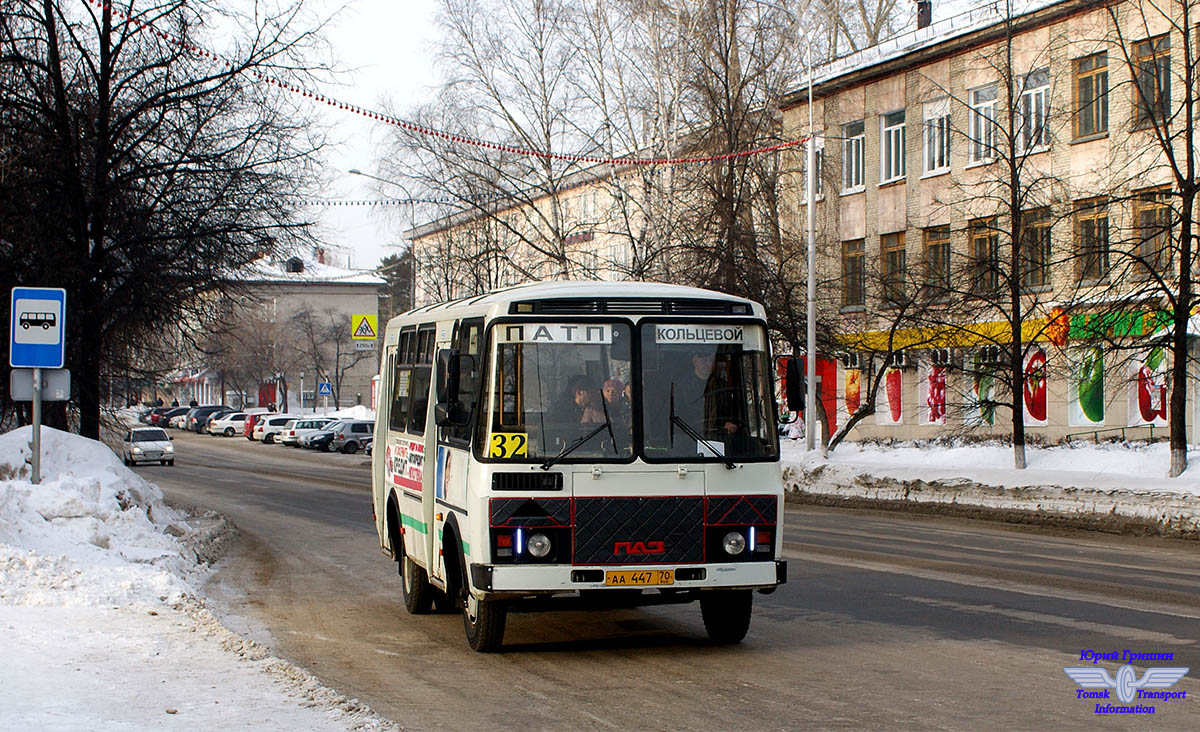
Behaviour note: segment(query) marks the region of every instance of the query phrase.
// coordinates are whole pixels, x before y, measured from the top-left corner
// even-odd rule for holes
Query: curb
[[[1200,541],[1200,497],[1160,492],[1148,493],[1041,485],[1003,487],[980,484],[961,478],[937,480],[903,480],[868,474],[852,467],[825,464],[808,469],[794,463],[783,466],[783,477],[788,501],[793,503],[854,508],[868,508],[981,519],[1013,523],[1088,530],[1130,535],[1157,536]]]

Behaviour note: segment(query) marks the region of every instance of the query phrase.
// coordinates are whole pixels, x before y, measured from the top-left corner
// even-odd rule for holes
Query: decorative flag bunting
[[[524,148],[486,141],[429,128],[343,102],[320,93],[310,91],[252,68],[244,70],[261,81],[339,109],[420,134],[462,144],[529,157],[583,163],[625,165],[682,165],[715,162],[749,157],[797,147],[807,141],[808,137],[735,153],[676,158],[609,157],[558,153]],[[140,27],[193,54],[223,65],[232,73],[240,73],[233,61],[156,28],[149,23],[129,15],[105,0],[84,0],[97,8],[107,9],[124,22]]]

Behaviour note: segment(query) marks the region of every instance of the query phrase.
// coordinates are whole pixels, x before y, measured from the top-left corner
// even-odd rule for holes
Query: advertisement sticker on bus
[[[418,492],[422,490],[422,480],[424,453],[424,444],[418,441],[402,440],[397,445],[388,448],[386,456],[387,460],[386,467],[393,483],[407,489]]]
[[[604,344],[612,344],[612,327],[608,324],[576,324],[533,323],[529,324],[508,324],[497,327],[499,343],[519,343]]]

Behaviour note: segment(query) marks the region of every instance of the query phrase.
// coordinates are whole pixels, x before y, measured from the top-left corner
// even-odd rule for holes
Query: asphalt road
[[[922,729],[1200,729],[1200,547],[1197,543],[1016,529],[990,523],[798,507],[787,512],[784,547],[790,581],[771,596],[755,595],[755,615],[747,641],[732,647],[710,646],[695,605],[614,611],[511,614],[503,653],[485,656],[468,650],[458,615],[409,616],[403,608],[395,565],[380,553],[372,522],[366,457],[331,455],[223,438],[177,434],[177,465],[137,468],[174,501],[220,511],[236,523],[243,535],[206,589],[227,624],[268,644],[278,653],[410,729]],[[1157,708],[1153,715],[1095,714],[1096,700],[1075,698],[1077,688],[1062,668],[1087,664],[1080,652],[1174,653],[1173,660],[1136,663],[1139,676],[1146,666],[1188,666],[1194,670],[1174,688],[1188,698],[1139,702]],[[1103,663],[1114,677],[1119,663]]]

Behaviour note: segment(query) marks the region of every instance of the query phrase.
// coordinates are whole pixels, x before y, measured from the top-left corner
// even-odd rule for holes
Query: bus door
[[[482,317],[456,323],[450,338],[443,340],[440,325],[437,348],[450,348],[460,354],[459,400],[465,407],[466,421],[436,428],[437,440],[430,447],[433,464],[433,493],[436,505],[434,514],[435,538],[439,547],[447,524],[456,513],[460,533],[467,529],[468,506],[467,490],[470,462],[469,452],[479,391],[480,376],[483,368],[482,357],[483,325]],[[436,573],[440,578],[445,576],[445,559],[437,552]],[[467,538],[459,535],[460,542]]]

